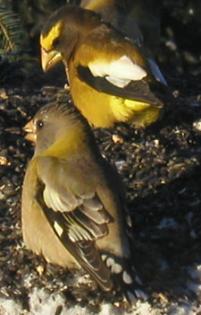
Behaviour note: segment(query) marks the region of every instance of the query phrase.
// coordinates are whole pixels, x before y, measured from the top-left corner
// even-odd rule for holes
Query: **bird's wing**
[[[37,193],[37,197],[38,201],[55,233],[64,246],[81,266],[95,279],[104,290],[110,290],[112,286],[109,269],[105,265],[96,246],[96,240],[103,237],[108,234],[108,223],[112,221],[112,218],[105,209],[95,192],[84,194],[77,196],[65,186],[64,182],[62,189],[53,188],[47,183],[42,182],[43,189]],[[69,196],[73,194],[74,201],[74,206],[69,212]]]
[[[141,7],[139,2],[131,1],[131,3],[127,3],[124,1],[119,2],[118,4],[114,1],[103,1],[99,2],[92,0],[83,0],[80,5],[82,7],[94,11],[102,15],[103,20],[109,23],[119,30],[128,37],[139,47],[146,51],[147,46],[145,45],[152,41],[150,39],[148,43],[144,43],[144,37],[140,28],[141,24],[145,26],[147,30],[153,41],[153,44],[158,42],[158,37],[160,26],[159,19],[157,19],[158,15],[153,15],[153,12],[148,12],[144,9],[143,4]],[[148,58],[148,63],[151,71],[156,80],[167,86],[167,82],[158,65],[153,58]],[[148,24],[140,20],[141,16],[147,18],[146,13],[151,20]],[[156,36],[152,35],[153,31],[157,32]],[[146,48],[144,49],[144,45]]]
[[[89,62],[87,66],[85,65],[78,65],[77,69],[80,80],[85,82],[98,91],[113,95],[127,99],[143,102],[150,103],[154,106],[158,107],[162,107],[162,103],[156,96],[152,91],[152,85],[148,78],[148,74],[146,70],[142,66],[137,64],[133,62],[129,56],[124,55],[119,58],[113,61],[101,61],[97,60],[92,62]]]

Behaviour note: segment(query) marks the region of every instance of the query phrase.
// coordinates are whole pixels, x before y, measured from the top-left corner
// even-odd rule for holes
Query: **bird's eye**
[[[42,120],[38,120],[36,123],[37,129],[42,129],[44,125],[44,122]]]
[[[60,39],[58,37],[54,39],[52,45],[52,46],[56,48],[57,47],[58,47],[60,43]]]

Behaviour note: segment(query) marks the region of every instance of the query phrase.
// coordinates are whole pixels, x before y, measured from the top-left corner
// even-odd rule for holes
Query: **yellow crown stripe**
[[[59,37],[61,31],[62,23],[60,20],[59,22],[50,29],[49,33],[45,36],[41,34],[40,41],[41,46],[47,51],[51,50],[52,49],[52,45],[54,40]]]

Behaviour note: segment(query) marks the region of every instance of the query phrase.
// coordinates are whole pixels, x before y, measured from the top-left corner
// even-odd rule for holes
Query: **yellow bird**
[[[101,15],[102,19],[110,24],[134,41],[137,46],[141,48],[146,57],[153,75],[156,79],[162,83],[162,84],[167,85],[167,82],[160,70],[160,69],[153,57],[156,54],[159,47],[160,37],[160,3],[156,0],[127,0],[123,1],[119,0],[82,0],[80,6],[86,9],[91,10]]]
[[[101,15],[101,16],[104,21],[109,23],[126,35],[134,40],[136,44],[141,44],[143,40],[142,34],[137,23],[136,22],[136,18],[131,17],[131,13],[135,13],[135,10],[131,10],[134,5],[135,7],[136,1],[132,1],[132,6],[125,1],[109,0],[82,0],[80,6],[85,9],[93,11]]]
[[[125,1],[117,0],[82,0],[80,6],[86,9],[91,10],[100,14],[104,21],[108,22],[132,39],[139,45],[145,45],[145,48],[149,50],[154,54],[158,47],[160,39],[160,3],[156,0],[123,0]]]
[[[120,181],[117,174],[100,154],[96,145],[91,129],[86,121],[74,107],[70,107],[65,104],[57,104],[53,103],[41,108],[35,116],[24,128],[28,133],[28,139],[35,141],[35,152],[27,168],[23,184],[22,197],[22,229],[24,241],[27,247],[35,253],[43,256],[48,261],[70,269],[80,266],[93,278],[104,291],[117,290],[123,291],[126,297],[130,300],[140,294],[136,287],[135,275],[133,275],[130,257],[130,252],[127,234],[126,214],[124,204],[124,198]]]
[[[162,85],[154,77],[151,72],[149,64],[140,49],[132,42],[110,26],[101,21],[100,17],[93,12],[79,7],[66,5],[55,12],[47,21],[42,31],[40,40],[42,65],[43,70],[46,71],[63,59],[70,87],[70,92],[75,105],[93,126],[98,127],[111,127],[118,122],[127,122],[131,123],[136,127],[144,127],[149,125],[157,120],[164,104],[156,94],[156,90],[158,95]]]

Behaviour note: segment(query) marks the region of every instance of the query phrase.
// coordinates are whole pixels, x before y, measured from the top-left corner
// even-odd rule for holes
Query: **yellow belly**
[[[133,124],[137,128],[141,127],[145,127],[156,121],[158,118],[160,113],[160,109],[152,106],[150,104],[132,100],[130,100],[100,92],[92,88],[83,82],[79,80],[74,78],[70,83],[71,89],[71,94],[75,105],[81,112],[83,114],[90,124],[96,127],[104,127],[102,128],[112,127],[115,123],[120,122],[128,122]]]

